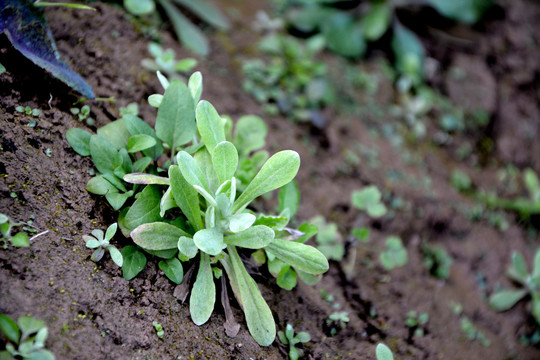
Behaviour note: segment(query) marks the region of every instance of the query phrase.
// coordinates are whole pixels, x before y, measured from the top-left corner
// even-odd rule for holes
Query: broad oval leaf
[[[180,208],[188,220],[197,231],[203,228],[203,227],[198,194],[196,190],[189,184],[183,176],[179,166],[174,165],[169,168],[169,173],[170,185],[173,197],[176,203]]]
[[[197,127],[202,139],[210,154],[213,154],[214,149],[218,143],[225,141],[224,123],[213,105],[207,101],[203,100],[198,103],[196,111]]]
[[[188,87],[190,91],[193,98],[195,105],[199,102],[202,92],[203,88],[203,84],[202,82],[203,78],[201,72],[198,71],[193,73],[190,77],[188,81]]]
[[[247,229],[252,226],[256,219],[255,215],[248,213],[241,213],[243,214],[238,214],[234,215],[230,218],[229,227],[230,231],[234,233],[238,233],[243,231]]]
[[[15,322],[9,317],[3,314],[0,314],[0,329],[7,339],[14,343],[18,343],[19,341],[20,336],[20,332],[19,328]]]
[[[363,55],[366,49],[362,28],[351,16],[344,12],[338,12],[328,17],[323,23],[322,31],[329,49],[338,54],[347,57],[359,57]]]
[[[297,269],[307,273],[316,275],[321,274],[327,271],[329,267],[328,259],[317,249],[311,246],[296,242],[279,239],[275,239],[265,248],[268,250],[279,259]]]
[[[413,32],[406,28],[398,22],[395,21],[393,38],[391,42],[392,49],[395,55],[396,67],[399,72],[413,77],[417,80],[423,78],[424,68],[425,50],[420,40]]]
[[[144,15],[152,13],[155,9],[155,5],[154,0],[124,0],[124,6],[128,12],[134,15]]]
[[[113,246],[108,246],[107,249],[114,263],[120,267],[122,267],[123,263],[123,258],[121,253],[117,248]]]
[[[183,145],[192,140],[195,134],[195,113],[193,99],[189,90],[186,85],[179,81],[173,80],[165,92],[161,104],[159,105],[155,128],[158,138],[167,143],[174,153],[176,147]]]
[[[286,150],[277,153],[267,160],[259,172],[236,201],[233,207],[233,213],[243,209],[254,199],[261,195],[284,185],[294,179],[300,167],[300,156],[294,151],[290,150]]]
[[[46,324],[42,321],[38,319],[28,316],[22,316],[17,319],[17,323],[24,337],[24,335],[28,335],[33,334],[37,332],[41,329],[46,327]]]
[[[207,322],[213,311],[215,300],[215,285],[209,259],[209,255],[201,253],[201,259],[197,276],[191,292],[190,301],[190,311],[193,322],[197,325],[201,325]]]
[[[170,182],[168,178],[163,177],[155,175],[143,173],[133,173],[124,175],[123,180],[126,182],[134,184],[138,184],[153,185],[151,184],[160,185],[170,185]]]
[[[196,246],[202,251],[210,255],[215,256],[221,253],[226,246],[223,238],[223,234],[218,228],[202,229],[193,235],[193,240]]]
[[[138,134],[130,137],[127,144],[127,151],[130,153],[134,153],[148,149],[156,145],[156,141],[155,138],[149,135],[142,134]]]
[[[29,240],[27,234],[23,232],[20,232],[16,234],[11,238],[11,244],[15,247],[26,247],[30,246]]]
[[[185,180],[191,185],[196,185],[208,191],[208,184],[205,176],[203,172],[193,157],[184,151],[180,151],[177,155],[177,159],[178,165],[180,169]]]
[[[242,116],[237,122],[235,127],[234,142],[238,149],[239,153],[246,155],[253,151],[261,148],[265,145],[265,141],[267,133],[267,126],[263,120],[257,116],[250,115],[246,116]]]
[[[522,254],[516,251],[512,252],[512,265],[508,268],[507,275],[513,280],[525,285],[527,280],[528,275],[526,263],[524,258]]]
[[[389,26],[391,17],[391,9],[389,4],[385,2],[372,2],[370,11],[362,19],[362,27],[365,39],[369,41],[376,41],[385,33]]]
[[[115,169],[122,165],[122,158],[115,147],[104,138],[98,135],[92,135],[90,139],[90,153],[94,164],[100,173],[104,174],[107,173],[113,173]]]
[[[273,343],[276,336],[275,322],[270,309],[262,296],[258,287],[254,280],[247,272],[235,248],[231,246],[228,249],[232,266],[232,274],[229,273],[229,277],[234,277],[234,281],[230,282],[236,286],[232,288],[238,296],[244,312],[249,331],[253,338],[262,346],[268,346]]]
[[[266,226],[262,225],[257,225],[249,228],[248,229],[238,233],[226,236],[224,240],[226,244],[231,245],[252,249],[259,249],[264,247],[270,244],[274,239],[275,235],[274,231],[270,228]]]
[[[150,223],[142,224],[132,231],[130,235],[135,243],[144,249],[155,250],[159,250],[176,249],[177,247],[178,239],[182,236],[190,236],[179,228],[169,224],[161,222]]]
[[[82,156],[90,156],[90,139],[92,134],[82,129],[76,128],[70,128],[66,133],[66,138],[68,142],[71,146],[75,152]]]
[[[176,258],[172,258],[167,260],[163,260],[159,262],[159,267],[165,274],[170,280],[176,284],[180,284],[183,279],[183,268],[181,262]]]
[[[504,290],[494,293],[489,299],[489,303],[490,307],[497,311],[505,311],[511,308],[528,293],[526,289],[522,289],[520,290]]]
[[[219,182],[222,183],[226,181],[231,179],[234,175],[236,171],[238,164],[238,153],[236,147],[231,143],[227,141],[223,141],[216,145],[212,154],[212,159],[213,165],[219,179]]]
[[[199,250],[197,246],[195,244],[193,239],[188,237],[182,236],[181,236],[178,241],[178,249],[182,255],[186,256],[189,259],[194,258],[197,254]]]
[[[292,180],[292,181],[285,185],[280,189],[278,198],[279,200],[279,208],[282,213],[285,209],[289,209],[289,218],[291,218],[297,213],[299,205],[300,199],[300,193],[296,181]]]
[[[160,210],[161,192],[157,185],[150,185],[145,187],[143,191],[140,194],[138,198],[129,209],[124,218],[124,224],[128,230],[132,230],[142,224],[154,222],[160,220]]]
[[[381,343],[379,343],[376,348],[376,354],[377,360],[394,360],[394,358],[392,352],[385,344]]]
[[[146,264],[146,258],[144,254],[140,251],[134,246],[130,245],[123,248],[121,252],[123,258],[123,262],[122,269],[124,279],[129,281],[135,277],[139,272],[143,270]]]

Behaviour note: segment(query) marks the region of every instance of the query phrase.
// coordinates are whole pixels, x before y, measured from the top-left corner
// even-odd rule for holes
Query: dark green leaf
[[[114,210],[118,210],[124,205],[128,198],[132,196],[133,192],[132,191],[125,193],[111,192],[106,194],[105,196],[110,205],[112,206]]]
[[[155,138],[156,142],[155,146],[150,149],[143,151],[143,154],[152,158],[152,159],[156,159],[162,155],[164,150],[162,145],[157,136],[155,132],[150,125],[149,125],[141,119],[134,115],[130,114],[125,114],[122,118],[126,127],[131,135],[138,135],[142,134],[151,136]]]
[[[104,195],[111,192],[119,192],[113,184],[112,184],[101,175],[97,175],[89,180],[86,187],[86,190],[91,193],[99,195]]]
[[[225,141],[224,123],[213,105],[207,101],[203,100],[198,103],[196,110],[197,127],[201,136],[202,141],[204,142],[210,154],[213,154],[214,149],[218,143]]]
[[[385,33],[389,26],[391,17],[391,11],[390,4],[386,2],[371,2],[371,8],[368,14],[362,18],[362,27],[365,39],[369,41],[376,41]]]
[[[184,178],[180,169],[177,165],[169,167],[169,177],[171,184],[170,185],[173,197],[176,203],[180,208],[188,220],[197,231],[203,228],[198,193]]]
[[[115,169],[122,165],[122,158],[114,146],[102,137],[98,135],[92,135],[90,139],[90,151],[94,164],[100,173],[104,174],[109,173],[113,173]]]
[[[126,126],[123,119],[119,119],[109,123],[102,127],[97,130],[97,134],[102,137],[106,140],[118,150],[125,148],[128,140],[131,135]]]
[[[493,5],[493,0],[453,0],[449,1],[445,0],[427,0],[438,12],[447,17],[468,24],[473,24],[480,20],[487,9]]]
[[[290,266],[285,266],[287,267],[282,268],[277,277],[277,285],[286,290],[291,290],[296,286],[297,282],[297,278],[296,273]]]
[[[298,210],[300,198],[300,193],[296,182],[297,181],[293,180],[282,187],[279,192],[279,204],[280,212],[282,212],[286,209],[289,209],[290,218],[294,217],[294,216]]]
[[[159,267],[165,274],[170,280],[176,284],[180,284],[183,279],[183,268],[181,262],[176,258],[172,258],[167,260],[163,260],[159,262]]]
[[[144,254],[137,249],[137,247],[129,245],[123,248],[121,252],[123,258],[123,262],[122,269],[124,279],[129,280],[133,279],[139,273],[143,270],[146,264],[146,258]]]
[[[288,264],[300,270],[314,275],[321,274],[327,271],[329,267],[328,261],[321,252],[311,246],[296,242],[278,239],[274,239],[274,241],[265,248],[278,258]]]
[[[129,138],[127,145],[127,151],[130,153],[134,153],[148,149],[152,147],[157,143],[154,137],[148,135],[142,134],[137,134],[139,135],[134,135]]]
[[[26,247],[30,246],[30,245],[27,234],[22,232],[20,232],[16,234],[11,238],[11,242],[14,247]]]
[[[395,22],[394,29],[394,35],[391,44],[396,60],[396,67],[399,72],[410,76],[417,80],[423,79],[425,51],[423,46],[418,38],[413,32],[402,26],[399,22]]]
[[[20,343],[19,342],[20,334],[19,328],[16,323],[12,319],[7,316],[3,314],[0,314],[0,329],[7,339],[16,344]]]
[[[66,133],[66,139],[73,149],[76,152],[82,156],[90,156],[90,139],[92,134],[82,129],[76,128],[70,128]]]
[[[364,41],[362,28],[359,24],[355,22],[351,16],[343,12],[338,12],[331,16],[323,23],[322,30],[326,40],[328,48],[338,54],[347,57],[359,57],[363,55],[367,46]]]
[[[155,185],[150,185],[145,187],[145,188],[130,208],[125,217],[124,224],[127,228],[132,230],[140,225],[157,221],[161,219],[160,214],[161,191],[159,190],[159,186]]]
[[[159,250],[176,249],[177,247],[178,239],[182,236],[190,236],[179,228],[169,224],[161,222],[155,222],[153,223],[146,223],[139,226],[131,232],[131,236],[135,243],[144,249],[153,250]]]

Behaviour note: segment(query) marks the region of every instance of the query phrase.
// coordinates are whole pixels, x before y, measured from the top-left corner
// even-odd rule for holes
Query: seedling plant
[[[102,230],[96,229],[92,231],[92,236],[84,235],[83,234],[83,238],[86,242],[86,247],[92,249],[96,249],[93,253],[91,257],[91,261],[97,262],[101,260],[106,251],[108,251],[110,255],[112,260],[120,267],[122,267],[123,261],[122,254],[115,246],[110,244],[110,240],[114,237],[118,227],[116,222],[108,227],[105,236]]]
[[[406,326],[410,329],[410,334],[412,333],[414,337],[423,337],[425,333],[426,326],[429,319],[429,315],[426,312],[420,313],[414,310],[412,310],[407,313],[407,317],[405,321]]]
[[[141,62],[142,66],[149,70],[154,72],[159,71],[166,74],[170,78],[183,79],[177,74],[184,73],[189,73],[197,64],[197,60],[193,58],[187,58],[180,60],[176,60],[174,51],[171,48],[163,49],[161,45],[151,41],[148,45],[148,50],[154,59],[143,59]]]
[[[403,246],[402,241],[399,237],[393,236],[389,236],[386,241],[386,249],[381,253],[379,258],[382,266],[387,270],[391,270],[397,267],[400,267],[406,265],[408,261],[408,256],[407,249]]]
[[[331,314],[326,320],[326,325],[329,330],[330,336],[334,336],[340,331],[346,328],[347,325],[350,320],[348,312],[344,311],[338,311]]]
[[[25,225],[27,225],[23,223],[15,221],[4,214],[0,213],[0,228],[1,234],[0,243],[3,248],[7,249],[10,244],[15,247],[28,247],[30,244],[28,239],[28,235],[24,232],[18,232],[12,235],[13,228]]]
[[[306,343],[311,340],[309,333],[305,332],[300,332],[295,335],[292,325],[287,324],[285,331],[278,331],[278,337],[281,343],[285,345],[289,345],[289,360],[297,360],[303,356],[304,351],[296,347],[297,344]]]
[[[239,164],[241,154],[249,159],[246,149],[256,148],[247,136],[235,136],[239,149],[233,144],[230,125],[208,101],[199,101],[202,90],[202,76],[195,72],[186,84],[160,76],[166,92],[157,96],[158,113],[154,130],[142,120],[132,115],[128,115],[98,130],[96,136],[79,129],[70,129],[66,135],[71,145],[80,155],[91,155],[99,174],[90,180],[87,189],[91,192],[104,195],[115,210],[121,209],[131,197],[137,194],[135,201],[120,211],[118,226],[124,235],[129,236],[137,246],[129,248],[129,255],[123,252],[123,269],[140,269],[143,256],[140,250],[163,259],[160,267],[170,279],[178,283],[183,281],[183,267],[188,264],[198,269],[189,299],[191,318],[198,326],[206,323],[213,312],[216,294],[214,277],[219,277],[224,269],[234,294],[244,312],[249,331],[260,345],[267,346],[273,342],[276,334],[274,319],[253,278],[249,275],[239,254],[239,248],[254,250],[264,249],[266,256],[276,259],[295,271],[318,277],[328,269],[328,261],[316,248],[303,244],[302,231],[283,229],[289,220],[292,204],[278,217],[260,214],[249,210],[249,205],[260,196],[290,183],[299,169],[300,159],[296,152],[289,150],[278,152],[266,160],[258,172],[239,191],[237,176],[243,175]],[[157,162],[164,152],[170,154],[166,163]]]
[[[6,349],[0,352],[0,359],[29,359],[54,360],[55,356],[49,350],[45,349],[45,344],[48,334],[48,330],[45,323],[40,320],[27,316],[22,316],[18,318],[16,322],[4,314],[0,314],[0,329],[6,340]]]

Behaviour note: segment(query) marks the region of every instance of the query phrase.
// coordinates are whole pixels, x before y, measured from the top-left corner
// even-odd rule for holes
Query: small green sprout
[[[532,313],[537,323],[540,325],[540,249],[538,249],[535,254],[532,273],[528,273],[526,263],[522,254],[518,252],[513,252],[511,263],[507,271],[507,276],[521,286],[521,289],[504,290],[496,291],[489,299],[489,305],[496,311],[505,311],[511,308],[518,302],[528,295],[532,297]]]
[[[451,174],[450,182],[455,189],[461,192],[466,192],[471,190],[473,185],[471,178],[464,172],[458,169],[454,169]]]
[[[347,324],[350,320],[349,315],[348,317],[348,312],[344,311],[338,311],[340,312],[335,312],[330,315],[326,320],[326,324],[329,330],[330,336],[334,336],[335,335],[341,330],[346,328]]]
[[[308,343],[311,339],[309,333],[305,332],[300,332],[295,335],[292,325],[287,324],[285,332],[281,331],[278,331],[278,337],[282,344],[289,345],[289,360],[297,360],[303,356],[303,350],[296,347],[297,344],[302,343]]]
[[[5,67],[6,66],[3,66],[0,62],[0,75],[6,72],[7,71]]]
[[[22,226],[26,224],[14,221],[5,214],[0,213],[0,227],[1,235],[0,242],[5,250],[8,246],[8,243],[15,247],[27,247],[30,245],[27,234],[23,232],[19,232],[14,235],[11,234],[14,227]]]
[[[130,103],[125,107],[120,107],[119,111],[122,116],[127,115],[139,116],[139,107],[137,103],[133,102],[134,103]]]
[[[91,261],[97,262],[101,260],[107,249],[114,263],[121,267],[122,267],[123,263],[123,258],[121,252],[114,246],[110,244],[110,241],[116,233],[118,225],[115,223],[110,225],[106,231],[105,236],[102,230],[96,229],[91,232],[93,236],[83,235],[83,238],[86,242],[86,247],[92,249],[96,249],[93,253],[91,257]]]
[[[422,247],[422,251],[424,256],[424,267],[427,268],[432,276],[442,279],[447,279],[450,275],[450,270],[453,260],[446,250],[441,246],[430,246],[426,245]]]
[[[380,254],[380,261],[383,267],[387,270],[391,270],[397,267],[404,266],[408,261],[408,256],[407,249],[403,246],[402,241],[399,237],[393,236],[389,236],[386,241],[386,250]]]
[[[370,217],[377,218],[384,216],[387,212],[387,208],[381,201],[382,196],[378,188],[374,185],[370,185],[360,190],[357,190],[352,193],[352,205],[357,209],[365,211]]]
[[[379,343],[376,348],[376,356],[377,360],[394,360],[394,358],[391,350],[385,344],[381,343]]]
[[[7,340],[6,346],[6,350],[0,351],[0,359],[31,359],[54,360],[55,356],[49,351],[45,349],[45,344],[48,334],[48,330],[45,323],[37,319],[27,316],[19,317],[16,322],[4,314],[0,314],[0,330],[4,335]]]
[[[180,60],[176,60],[174,51],[171,48],[163,49],[161,45],[152,42],[148,44],[148,50],[154,59],[143,59],[141,63],[143,67],[153,72],[160,71],[173,78],[177,78],[177,73],[187,73],[193,70],[197,64],[197,60],[193,58],[187,58]]]
[[[35,108],[33,109],[29,106],[24,107],[22,106],[17,106],[16,109],[16,111],[23,113],[24,113],[29,116],[39,117],[41,114],[41,110]]]
[[[89,116],[91,111],[89,106],[88,105],[84,105],[80,108],[74,107],[70,109],[70,112],[74,115],[78,116],[78,120],[81,122],[84,120],[88,126],[94,126],[95,124],[95,120],[91,117]]]
[[[156,321],[153,321],[153,325],[156,331],[157,336],[161,339],[163,339],[164,333],[164,331],[161,325],[161,324]]]
[[[489,347],[491,343],[489,339],[485,335],[482,331],[478,330],[472,321],[468,317],[464,316],[461,319],[461,327],[462,331],[469,340],[475,340],[479,342],[485,347]]]
[[[425,327],[429,319],[429,315],[426,312],[420,313],[414,310],[412,310],[407,313],[407,317],[405,323],[406,325],[415,337],[423,337],[425,333]]]
[[[345,254],[345,249],[342,236],[339,232],[336,224],[332,222],[327,223],[325,219],[321,216],[318,216],[311,219],[310,223],[318,227],[319,231],[316,236],[317,248],[329,259],[337,261],[341,261]]]

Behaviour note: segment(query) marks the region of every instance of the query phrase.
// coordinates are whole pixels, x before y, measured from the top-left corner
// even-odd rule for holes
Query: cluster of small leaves
[[[311,338],[308,332],[300,332],[295,335],[294,330],[292,325],[288,324],[286,326],[285,332],[281,331],[278,331],[278,337],[281,343],[285,345],[289,345],[289,360],[297,360],[303,356],[303,350],[296,347],[297,344],[310,342]]]
[[[316,216],[310,220],[310,223],[318,227],[318,232],[315,238],[317,244],[317,248],[325,255],[327,259],[338,261],[342,260],[345,254],[345,248],[343,238],[339,232],[336,223],[331,222],[327,223],[325,219],[321,216]]]
[[[348,312],[344,311],[338,311],[331,314],[326,320],[326,326],[328,327],[330,336],[334,336],[340,331],[346,328],[347,325],[350,320],[349,315],[348,317]]]
[[[37,319],[27,316],[19,317],[16,322],[4,314],[0,314],[0,329],[6,339],[6,349],[0,352],[0,358],[8,360],[23,359],[55,360],[55,356],[50,351],[45,349],[45,342],[48,335],[48,331],[45,323]]]
[[[10,244],[15,247],[27,247],[30,245],[27,234],[23,232],[18,232],[12,236],[12,231],[14,227],[26,225],[23,223],[14,221],[5,214],[0,213],[0,230],[1,234],[0,243],[5,250]]]
[[[18,112],[23,113],[29,116],[39,117],[41,114],[42,113],[40,109],[34,108],[34,109],[29,106],[23,107],[25,106],[18,106],[14,109]]]
[[[391,270],[397,267],[400,267],[406,265],[408,261],[408,256],[407,249],[403,245],[402,241],[399,237],[391,236],[386,239],[386,249],[382,252],[380,254],[379,258],[382,265],[386,270]]]
[[[425,328],[429,319],[429,315],[426,312],[420,313],[414,310],[412,310],[407,313],[405,323],[415,337],[423,337],[425,333]]]
[[[90,115],[91,110],[89,106],[84,104],[81,108],[73,107],[69,110],[73,115],[77,116],[80,122],[85,121],[88,126],[93,126],[95,125],[95,121]]]
[[[356,190],[352,192],[351,199],[352,205],[357,209],[365,211],[370,217],[377,218],[384,216],[387,212],[387,208],[381,201],[382,196],[380,190],[374,185],[370,185],[360,190]]]
[[[393,354],[391,350],[385,344],[381,343],[379,343],[376,348],[376,356],[377,360],[394,360]]]
[[[450,305],[452,309],[455,314],[460,316],[461,330],[469,340],[476,341],[480,342],[483,346],[488,347],[491,343],[490,341],[481,330],[478,329],[470,319],[470,318],[463,314],[463,308],[461,304],[452,302],[451,301]]]
[[[147,69],[154,72],[159,71],[166,74],[169,78],[179,78],[177,73],[187,73],[193,70],[193,69],[197,64],[197,60],[193,58],[186,58],[181,60],[177,60],[173,49],[163,49],[163,47],[157,43],[151,42],[148,45],[148,50],[154,59],[143,59],[140,64]]]
[[[155,330],[156,330],[156,335],[161,339],[163,339],[164,333],[164,331],[161,324],[156,321],[153,321],[153,325]]]
[[[159,74],[165,93],[152,95],[149,101],[158,108],[155,130],[138,117],[129,114],[97,130],[96,136],[79,129],[70,129],[66,135],[74,150],[83,155],[90,155],[99,173],[88,182],[87,190],[104,196],[116,210],[124,207],[119,215],[118,226],[126,237],[130,236],[137,246],[126,246],[122,251],[124,278],[135,276],[146,264],[146,253],[163,259],[158,266],[177,285],[183,281],[183,264],[191,264],[191,269],[198,269],[189,300],[192,320],[198,325],[205,324],[213,312],[215,300],[214,277],[219,278],[224,268],[237,301],[243,308],[249,331],[260,345],[270,345],[274,340],[276,332],[273,317],[255,282],[248,273],[238,252],[237,247],[259,251],[284,273],[305,274],[308,279],[318,279],[328,268],[328,261],[318,250],[302,243],[316,232],[313,225],[305,224],[306,231],[285,228],[298,206],[299,197],[296,184],[292,182],[299,168],[300,158],[295,151],[282,151],[269,158],[265,152],[251,153],[263,145],[266,129],[260,130],[261,119],[254,117],[244,117],[240,119],[233,134],[231,122],[221,116],[208,101],[199,101],[202,91],[202,75],[196,72],[190,78],[187,86],[181,81],[167,79]],[[285,185],[280,194],[281,215],[277,216],[258,214],[247,209],[251,202],[260,196]],[[166,152],[170,152],[169,160],[162,164],[156,161]],[[126,202],[136,194],[135,201],[131,204]],[[262,167],[257,170],[262,158]]]
[[[116,222],[108,227],[105,236],[102,230],[96,229],[91,232],[93,236],[83,235],[83,238],[86,242],[86,247],[92,249],[96,249],[92,255],[91,258],[92,261],[97,262],[101,260],[106,251],[108,251],[113,261],[121,268],[123,264],[123,258],[121,253],[115,246],[110,244],[110,240],[114,237],[118,227]]]
[[[214,6],[211,2],[199,0],[124,0],[124,7],[132,14],[138,16],[145,16],[156,12],[156,3],[160,5],[172,24],[175,32],[179,41],[194,53],[205,56],[209,54],[209,44],[208,40],[202,31],[187,18],[173,3],[177,4],[209,25],[219,30],[226,30],[230,27],[227,19],[218,8]]]
[[[243,87],[249,93],[259,102],[264,105],[265,111],[272,116],[280,113],[289,117],[296,121],[310,121],[314,126],[321,127],[325,125],[319,110],[332,101],[333,92],[326,78],[326,65],[322,62],[315,60],[315,56],[321,50],[319,42],[307,42],[306,45],[290,36],[277,33],[268,35],[262,38],[258,45],[260,50],[269,56],[268,63],[260,59],[248,60],[243,63],[244,80]]]
[[[450,271],[453,260],[446,250],[441,246],[426,246],[428,245],[422,247],[422,250],[424,258],[424,265],[429,271],[432,276],[442,279],[447,279],[450,275]]]
[[[350,2],[345,10],[341,0],[332,0],[313,2],[303,2],[303,6],[298,6],[297,1],[287,0],[284,7],[285,17],[291,26],[298,32],[306,34],[318,33],[315,37],[321,37],[325,47],[338,54],[350,58],[359,58],[365,54],[368,42],[377,42],[387,33],[392,32],[391,46],[395,61],[395,66],[398,71],[407,82],[415,84],[420,83],[423,78],[425,51],[421,42],[413,32],[400,24],[395,14],[397,8],[401,6],[410,6],[410,2],[405,2],[401,5],[396,2],[382,0],[365,3],[359,0]],[[425,4],[434,8],[441,14],[451,19],[469,24],[477,22],[493,2],[489,0],[465,0],[461,1],[427,0]]]
[[[537,250],[534,259],[532,273],[528,272],[526,263],[522,254],[518,252],[513,252],[510,266],[507,271],[507,276],[522,287],[518,289],[508,289],[495,292],[489,299],[489,304],[495,311],[505,311],[511,308],[518,302],[528,295],[532,298],[532,315],[540,326],[540,250]]]

